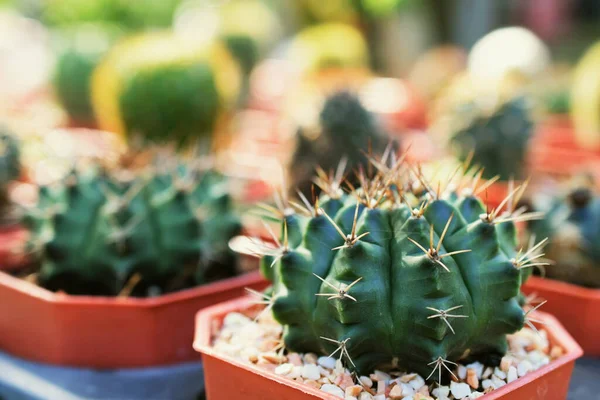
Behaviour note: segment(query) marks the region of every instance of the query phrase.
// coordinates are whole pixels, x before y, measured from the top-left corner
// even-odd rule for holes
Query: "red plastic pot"
[[[23,251],[18,251],[23,248],[28,236],[28,232],[25,228],[18,224],[11,225],[0,227],[0,271],[13,271],[22,267],[26,262]]]
[[[245,297],[207,308],[199,312],[196,317],[196,332],[194,348],[203,354],[204,372],[207,398],[214,400],[226,400],[238,398],[248,400],[297,400],[316,399],[339,400],[339,398],[325,393],[319,390],[282,377],[248,364],[243,363],[233,358],[216,353],[211,347],[212,332],[220,327],[226,314],[235,311],[242,312],[252,307],[251,299]],[[571,374],[576,360],[582,355],[582,350],[555,318],[548,314],[539,312],[535,318],[543,321],[552,344],[561,346],[565,351],[564,355],[544,367],[500,388],[482,397],[481,400],[516,399],[562,400],[566,398]]]
[[[545,310],[556,316],[581,346],[586,355],[600,357],[600,323],[598,313],[600,309],[600,289],[585,288],[580,286],[555,280],[536,277],[531,277],[523,287],[523,291],[527,294],[535,293],[537,297],[548,301],[544,306]]]
[[[261,291],[267,284],[257,271],[211,284],[153,298],[117,298],[67,295],[48,291],[33,284],[0,271],[0,298],[3,305],[0,309],[0,349],[17,356],[35,361],[60,365],[95,368],[122,368],[164,365],[196,360],[200,357],[192,348],[194,333],[194,315],[200,309],[242,295],[246,286]]]

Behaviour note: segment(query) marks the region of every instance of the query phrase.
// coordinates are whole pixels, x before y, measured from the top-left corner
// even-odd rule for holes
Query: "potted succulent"
[[[526,170],[526,157],[528,149],[528,145],[532,135],[533,124],[526,98],[518,97],[497,105],[490,109],[479,103],[473,102],[460,105],[457,112],[452,114],[449,121],[441,123],[448,123],[450,151],[462,161],[472,159],[473,163],[483,168],[483,178],[496,180],[487,189],[485,200],[491,207],[495,207],[508,195],[510,179],[520,181],[525,178]]]
[[[599,238],[598,222],[600,215],[600,199],[594,192],[593,186],[589,184],[576,184],[567,196],[559,196],[549,199],[534,199],[533,204],[534,208],[544,211],[547,216],[542,220],[529,222],[528,226],[530,234],[549,239],[545,254],[556,263],[544,267],[544,278],[534,276],[524,287],[525,293],[534,293],[541,298],[548,300],[548,310],[560,320],[578,341],[586,353],[593,356],[600,356],[600,345],[597,339],[600,335],[600,328],[596,319],[597,310],[600,305],[600,266],[597,261]]]
[[[34,266],[20,270],[16,276],[0,273],[0,295],[10,306],[0,310],[0,347],[11,354],[35,361],[61,365],[101,368],[122,368],[172,364],[198,359],[191,347],[193,335],[193,315],[200,308],[242,294],[245,286],[260,288],[265,285],[257,272],[234,276],[242,271],[240,260],[228,247],[228,240],[241,232],[240,220],[233,208],[227,181],[222,175],[194,161],[190,163],[163,153],[149,168],[111,171],[94,164],[74,170],[60,182],[40,187],[38,203],[26,211],[24,222],[31,234],[27,247]]]
[[[489,211],[474,194],[479,184],[469,173],[440,188],[434,188],[422,173],[400,161],[389,165],[382,159],[373,178],[362,177],[362,187],[348,194],[341,190],[339,181],[322,182],[323,195],[313,203],[305,201],[296,205],[300,213],[283,212],[281,237],[275,246],[257,244],[257,252],[264,254],[260,269],[273,285],[266,293],[257,293],[256,299],[242,299],[199,313],[195,346],[204,356],[207,393],[212,400],[239,397],[269,399],[339,398],[382,399],[394,398],[437,399],[476,397],[497,398],[565,398],[573,363],[582,351],[553,318],[539,313],[520,296],[520,286],[527,278],[540,250],[540,243],[518,252],[514,221],[529,217],[510,207],[503,211],[508,198],[497,208]],[[258,303],[266,306],[253,324],[251,310]],[[537,322],[550,323],[537,336]],[[224,378],[236,380],[236,385],[224,385]],[[509,197],[520,191],[516,187]]]

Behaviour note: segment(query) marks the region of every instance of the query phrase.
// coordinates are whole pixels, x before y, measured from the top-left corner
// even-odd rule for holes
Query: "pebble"
[[[529,361],[525,360],[522,360],[517,366],[517,370],[519,378],[520,377],[524,376],[524,375],[532,370],[532,365]]]
[[[363,389],[362,386],[358,385],[352,385],[354,386],[350,386],[345,389],[345,393],[346,397],[350,396],[357,397],[361,393]]]
[[[291,373],[294,367],[293,364],[287,363],[283,364],[282,364],[275,368],[275,374],[280,375],[287,375]]]
[[[469,386],[470,386],[474,389],[477,389],[479,386],[479,380],[477,376],[477,374],[475,370],[471,368],[467,368],[467,378],[466,380]]]
[[[414,395],[415,393],[415,389],[409,384],[402,383],[399,385],[401,385],[403,392],[405,396]]]
[[[433,389],[432,392],[433,395],[439,398],[442,397],[448,397],[450,392],[450,388],[447,386],[440,386],[438,387]]]
[[[497,389],[505,385],[506,383],[505,381],[499,378],[495,375],[493,375],[492,378],[492,382],[495,389]]]
[[[465,366],[461,365],[459,365],[457,371],[457,376],[462,380],[464,380],[466,377],[467,371]]]
[[[495,388],[493,383],[491,379],[485,379],[481,384],[483,389],[485,390],[490,388]]]
[[[425,385],[425,381],[421,376],[417,375],[416,374],[415,378],[410,381],[409,380],[409,385],[415,390],[417,390],[424,386]]]
[[[475,399],[484,396],[484,393],[483,393],[476,391],[474,392],[473,392],[467,397],[470,399]]]
[[[493,369],[490,367],[486,367],[482,375],[482,378],[486,379],[490,377],[492,374],[493,373]]]
[[[466,365],[467,371],[468,369],[472,369],[474,370],[476,374],[478,379],[481,379],[483,374],[484,366],[482,363],[478,362],[476,362]]]
[[[302,377],[306,379],[317,380],[319,379],[321,375],[317,366],[313,364],[305,364],[302,371]]]
[[[450,391],[456,400],[457,399],[462,399],[468,396],[471,392],[469,385],[462,383],[451,382],[450,387]]]
[[[365,387],[370,388],[373,386],[373,382],[372,381],[369,377],[364,376],[360,376],[359,380]]]
[[[359,396],[358,400],[374,400],[373,396],[370,393],[366,392],[362,392]]]
[[[325,385],[321,386],[321,391],[328,393],[343,399],[345,396],[345,394],[343,390],[337,386],[332,384],[323,384]]]
[[[510,366],[507,373],[507,382],[510,383],[517,379],[518,377],[517,370],[514,366]]]
[[[319,357],[317,361],[319,365],[323,367],[324,368],[330,369],[334,369],[336,364],[336,359],[331,357]]]
[[[374,395],[373,400],[386,400],[386,398],[385,394],[379,394],[375,396]]]
[[[394,385],[396,386],[393,386],[389,393],[389,396],[394,399],[402,398],[403,396],[403,390],[402,386],[398,385]]]
[[[494,375],[499,378],[502,379],[506,379],[506,375],[505,372],[504,372],[497,367],[494,370]]]
[[[292,379],[301,377],[302,376],[303,366],[294,366],[292,369],[292,370],[287,376]]]

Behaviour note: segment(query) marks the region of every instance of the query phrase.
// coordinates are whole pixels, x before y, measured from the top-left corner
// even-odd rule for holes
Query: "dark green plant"
[[[379,165],[380,171],[373,179],[362,178],[362,188],[346,194],[338,189],[340,182],[324,182],[323,194],[314,205],[305,200],[302,214],[282,212],[282,237],[276,246],[265,245],[256,251],[266,256],[261,260],[261,271],[273,284],[270,295],[264,295],[276,320],[283,325],[283,338],[286,348],[292,351],[340,355],[349,367],[363,374],[390,365],[437,379],[456,362],[474,359],[496,364],[507,351],[507,335],[530,323],[528,313],[520,307],[520,286],[529,275],[539,244],[525,251],[517,251],[515,222],[536,217],[513,208],[523,189],[517,187],[497,210],[488,211],[476,194],[482,190],[478,179],[468,175],[440,190],[417,172],[418,179],[408,179],[416,173],[400,162],[388,168]]]
[[[21,172],[20,157],[20,151],[18,141],[6,128],[0,125],[0,208],[2,211],[2,216],[0,220],[6,221],[12,219],[12,215],[8,193],[8,187],[11,182],[19,178]]]
[[[124,291],[140,296],[164,293],[231,276],[236,273],[236,255],[228,249],[228,240],[241,232],[240,218],[234,213],[225,178],[214,171],[202,171],[198,168],[178,164],[171,167],[160,166],[147,173],[136,173],[126,178],[93,169],[83,172],[72,172],[62,183],[40,188],[38,205],[27,213],[25,221],[32,233],[31,248],[40,258],[39,284],[51,290],[61,290],[71,294],[116,295]]]
[[[451,138],[451,148],[458,158],[463,161],[473,154],[473,163],[484,168],[484,177],[490,179],[495,176],[499,176],[500,180],[505,181],[512,179],[523,179],[525,174],[525,158],[529,141],[532,135],[533,124],[525,98],[517,98],[503,104],[491,114],[486,114],[475,104],[464,105],[461,110],[456,113],[455,120],[459,128],[451,127],[454,131]]]
[[[545,275],[548,277],[590,287],[600,287],[600,233],[600,198],[586,185],[581,185],[574,189],[565,197],[556,197],[545,203],[537,202],[536,207],[545,213],[545,219],[537,221],[530,221],[529,226],[530,232],[537,237],[548,237],[549,241],[546,251],[548,258],[555,261],[555,265],[550,265],[545,268]]]
[[[366,110],[355,95],[346,91],[341,91],[327,98],[319,116],[319,127],[301,127],[298,132],[296,146],[289,169],[291,180],[291,188],[300,190],[305,196],[310,196],[314,173],[316,165],[326,171],[331,171],[335,169],[339,160],[345,158],[351,171],[368,167],[369,161],[365,150],[370,149],[373,154],[381,154],[389,143],[389,139],[378,124],[373,115]],[[359,184],[352,174],[349,178],[353,184]]]

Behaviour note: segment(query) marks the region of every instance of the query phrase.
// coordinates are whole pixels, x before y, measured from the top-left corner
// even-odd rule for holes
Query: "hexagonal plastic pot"
[[[257,271],[213,283],[152,298],[122,298],[91,296],[74,296],[51,292],[33,284],[0,271],[0,349],[16,356],[34,361],[66,366],[97,368],[127,368],[166,365],[196,360],[200,358],[192,347],[195,313],[202,308],[243,295],[245,287],[262,290],[267,284]]]
[[[598,316],[600,309],[600,289],[587,288],[576,285],[555,280],[536,277],[531,277],[523,287],[523,291],[527,294],[535,293],[537,297],[548,300],[543,309],[550,312],[558,319],[581,346],[586,356],[600,357],[600,322]]]
[[[21,268],[26,262],[22,253],[14,250],[22,248],[28,236],[27,230],[19,224],[14,224],[0,227],[0,271],[12,271]]]
[[[205,383],[207,398],[214,400],[242,399],[247,400],[297,400],[316,399],[339,400],[339,398],[316,389],[282,377],[224,355],[214,352],[211,346],[212,332],[220,327],[226,314],[236,311],[241,312],[252,307],[252,300],[246,296],[207,308],[199,312],[196,317],[196,329],[194,348],[202,354],[205,374]],[[542,400],[566,400],[569,383],[575,360],[582,355],[582,350],[555,318],[548,314],[539,312],[535,317],[547,324],[545,328],[552,343],[561,346],[565,351],[564,355],[547,365],[480,398],[482,400],[512,400],[519,399]]]

